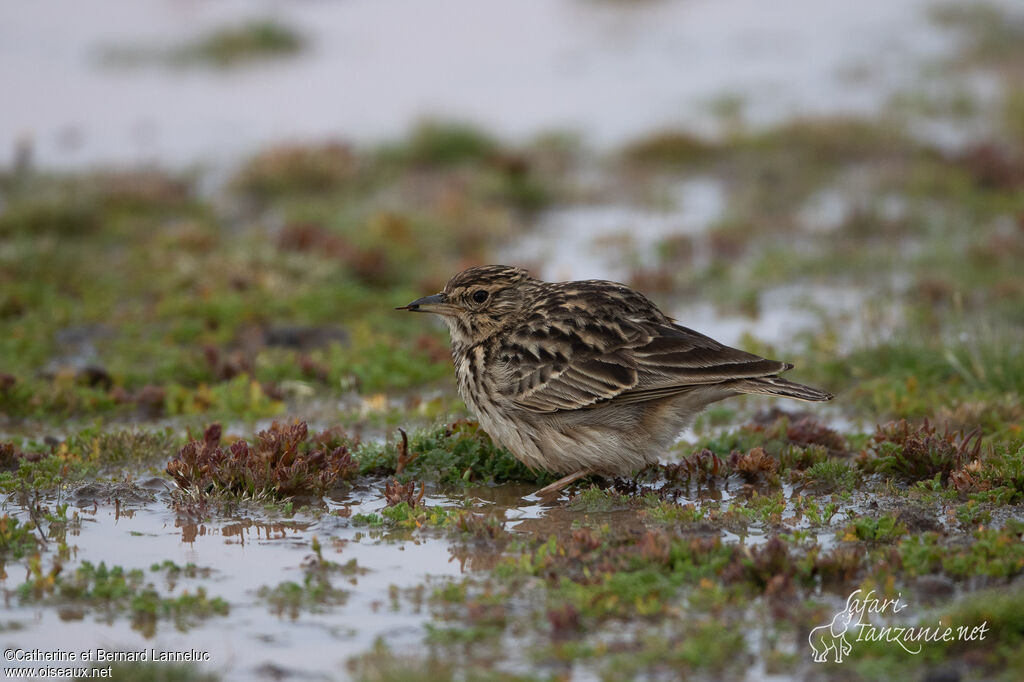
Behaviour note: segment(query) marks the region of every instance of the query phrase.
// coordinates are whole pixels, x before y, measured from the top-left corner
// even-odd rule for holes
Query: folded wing
[[[501,390],[521,409],[543,413],[592,407],[612,401],[619,403],[640,402],[673,396],[703,385],[772,376],[791,368],[790,364],[770,360],[723,345],[695,331],[673,324],[667,320],[663,323],[625,323],[604,324],[591,320],[584,325],[549,320],[543,329],[527,331],[513,341],[518,351],[507,365],[507,379]]]

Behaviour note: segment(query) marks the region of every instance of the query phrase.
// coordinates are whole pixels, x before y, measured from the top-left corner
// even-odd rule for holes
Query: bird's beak
[[[420,298],[404,306],[396,308],[396,310],[406,310],[414,312],[426,312],[444,315],[453,316],[462,311],[460,307],[448,303],[446,295],[441,293]]]

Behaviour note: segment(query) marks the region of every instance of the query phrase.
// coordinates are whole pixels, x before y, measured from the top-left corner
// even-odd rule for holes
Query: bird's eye
[[[488,297],[488,292],[484,290],[480,289],[473,292],[472,297],[473,301],[477,303],[482,303],[486,301]]]

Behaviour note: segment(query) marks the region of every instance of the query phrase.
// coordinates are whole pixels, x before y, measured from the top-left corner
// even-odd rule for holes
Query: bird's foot
[[[593,472],[586,470],[582,470],[574,473],[570,474],[535,492],[534,495],[540,498],[548,497],[553,495],[575,481],[588,475]]]

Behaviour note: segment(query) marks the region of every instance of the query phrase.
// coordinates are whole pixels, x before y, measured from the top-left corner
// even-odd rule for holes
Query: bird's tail
[[[832,394],[809,386],[793,382],[777,376],[744,380],[737,383],[735,387],[739,392],[746,393],[786,397],[804,401],[827,401],[833,398]]]

